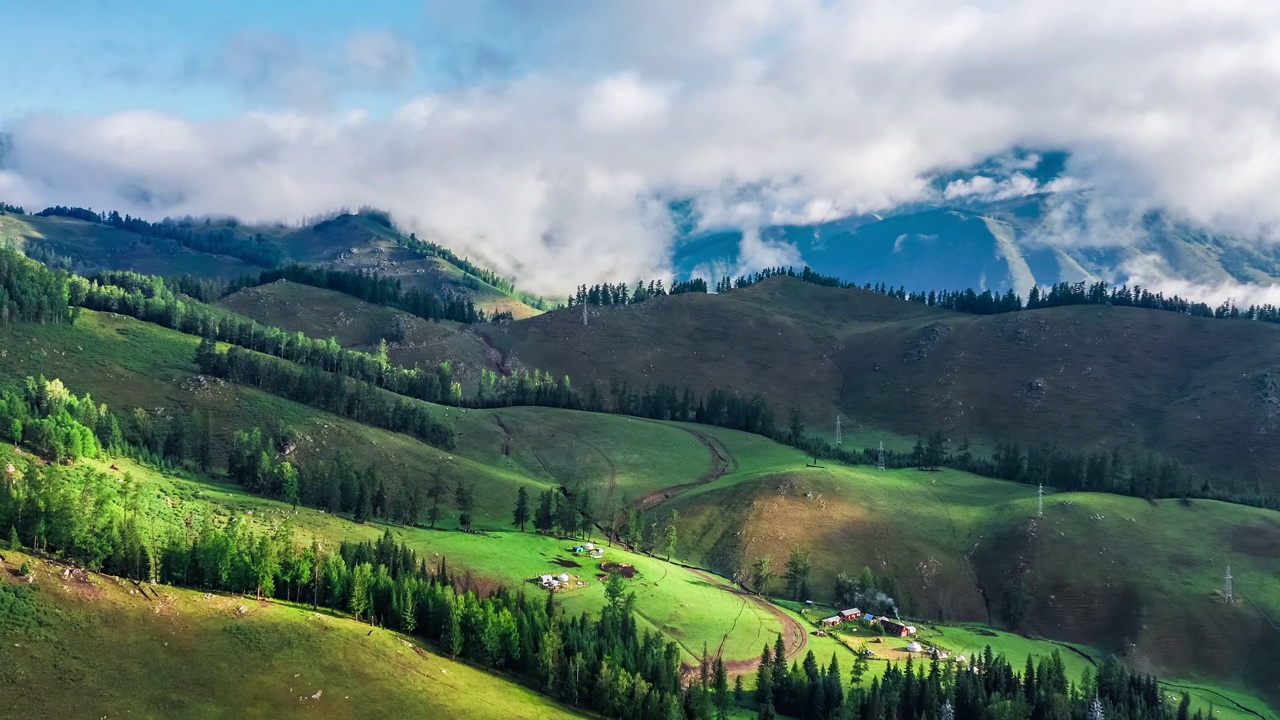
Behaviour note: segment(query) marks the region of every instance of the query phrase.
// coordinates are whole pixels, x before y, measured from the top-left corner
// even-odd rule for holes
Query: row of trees
[[[252,264],[267,267],[274,267],[286,259],[283,250],[260,233],[250,234],[241,230],[233,218],[215,224],[211,218],[196,219],[188,216],[180,219],[166,218],[159,222],[152,222],[113,211],[102,213],[80,207],[51,206],[36,214],[42,217],[66,217],[104,225],[139,235],[144,238],[154,238],[170,240],[199,251],[236,257]]]
[[[588,286],[580,285],[576,293],[568,298],[568,306],[573,307],[585,304],[595,306],[621,306],[639,303],[651,298],[694,292],[706,294],[708,285],[704,279],[696,278],[674,283],[668,291],[661,279],[649,281],[647,285],[644,281],[637,281],[635,288],[630,291],[625,283],[612,284],[607,283]]]
[[[42,265],[10,249],[0,248],[0,324],[15,322],[62,322],[71,318],[65,272],[51,272]]]
[[[598,617],[557,613],[550,593],[542,600],[499,587],[482,595],[463,577],[451,577],[443,559],[435,569],[387,533],[376,543],[343,544],[333,553],[314,543],[299,546],[287,521],[271,527],[255,526],[247,519],[234,516],[221,526],[208,517],[182,518],[183,508],[152,513],[133,479],[121,480],[84,467],[41,466],[15,458],[18,466],[0,486],[0,527],[10,527],[9,544],[16,549],[25,547],[124,576],[211,590],[306,601],[351,613],[357,618],[421,637],[448,655],[514,674],[520,681],[573,705],[618,718],[654,719],[713,718],[715,707],[728,708],[723,664],[707,659],[703,679],[687,688],[682,683],[679,647],[652,631],[640,634],[634,614],[634,598],[618,574],[606,582],[606,604]],[[710,678],[720,678],[718,695]]]
[[[195,360],[202,373],[252,387],[373,426],[408,434],[436,447],[452,449],[456,437],[452,427],[436,419],[428,406],[395,398],[370,383],[352,380],[344,375],[322,371],[314,367],[302,368],[292,363],[232,346],[224,352],[219,352],[214,341],[204,337],[197,348]]]
[[[387,533],[376,543],[344,544],[334,554],[295,543],[288,523],[255,528],[245,519],[233,518],[221,527],[214,520],[150,497],[130,477],[119,478],[84,467],[42,466],[14,456],[14,468],[0,486],[0,527],[9,526],[9,542],[127,576],[209,589],[304,600],[351,612],[358,618],[422,636],[449,654],[513,673],[538,688],[611,717],[723,717],[731,705],[722,665],[704,658],[695,681],[681,690],[677,649],[654,634],[640,639],[623,579],[615,575],[607,583],[608,604],[600,618],[556,616],[550,602],[531,602],[522,594],[499,589],[482,598],[465,579],[451,578],[443,561],[433,569]],[[989,650],[968,669],[932,664],[929,671],[891,668],[883,677],[841,699],[837,662],[821,669],[811,655],[787,668],[784,649],[777,647],[762,658],[758,700],[762,718],[777,711],[805,718],[849,717],[892,718],[943,717],[948,703],[963,718],[1013,713],[1012,717],[1077,717],[1090,698],[1126,718],[1187,718],[1186,699],[1176,713],[1162,703],[1156,682],[1109,661],[1077,687],[1067,683],[1058,658],[1046,658],[1020,676]],[[52,415],[67,412],[72,396],[50,383],[31,389],[30,405]],[[250,433],[235,442],[242,458],[228,463],[250,474],[255,443],[262,454],[265,444]],[[807,593],[797,574],[787,573],[798,597]],[[805,564],[793,556],[788,566]]]
[[[468,324],[487,321],[485,313],[477,309],[470,298],[460,294],[448,293],[442,297],[425,288],[413,288],[403,291],[399,280],[360,270],[343,270],[297,264],[288,265],[264,271],[255,278],[244,278],[228,287],[228,291],[271,283],[282,279],[347,294],[370,303],[397,308],[419,317],[430,320],[446,319]]]

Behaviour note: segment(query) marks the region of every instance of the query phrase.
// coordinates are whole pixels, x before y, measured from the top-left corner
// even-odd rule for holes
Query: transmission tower
[[[1224,581],[1223,598],[1225,603],[1230,604],[1233,602],[1233,577],[1230,570],[1230,566],[1228,564]]]
[[[1039,484],[1038,489],[1038,508],[1037,517],[1043,518],[1044,513],[1044,495],[1043,484]]]
[[[882,471],[885,470],[885,452],[882,440],[879,445],[877,468]]]
[[[954,707],[949,699],[948,699],[942,707],[940,714],[940,720],[955,720],[955,714]]]
[[[588,323],[588,311],[587,304],[584,299],[582,303],[582,322],[585,327]]]
[[[1105,720],[1104,715],[1103,707],[1099,697],[1095,695],[1090,707],[1088,715],[1088,720]]]
[[[837,416],[835,428],[835,444],[837,448],[842,448],[841,419],[839,413]]]

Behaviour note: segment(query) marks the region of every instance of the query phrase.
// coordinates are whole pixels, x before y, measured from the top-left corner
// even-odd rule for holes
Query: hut
[[[885,618],[881,618],[881,627],[886,635],[901,637],[906,637],[909,633],[906,625],[898,621]]]

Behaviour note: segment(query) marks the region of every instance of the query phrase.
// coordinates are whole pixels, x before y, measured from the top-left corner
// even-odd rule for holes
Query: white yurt
[[[912,642],[906,646],[906,651],[916,653],[923,651],[923,647],[917,642]]]

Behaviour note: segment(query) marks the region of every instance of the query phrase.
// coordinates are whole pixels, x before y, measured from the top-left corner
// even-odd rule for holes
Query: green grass
[[[545,489],[582,482],[592,485],[602,506],[612,491],[618,501],[638,498],[661,487],[695,481],[710,465],[710,454],[692,434],[672,426],[620,417],[554,410],[514,408],[484,411],[432,406],[433,412],[457,429],[459,448],[445,452],[403,435],[373,428],[258,391],[211,379],[197,380],[194,353],[197,342],[193,337],[114,314],[84,311],[74,326],[18,324],[0,327],[0,385],[15,387],[29,374],[60,378],[79,395],[87,392],[114,408],[181,406],[206,410],[214,420],[216,457],[220,457],[234,428],[286,426],[298,433],[302,456],[324,456],[341,447],[349,451],[359,465],[375,463],[417,483],[439,471],[451,484],[465,478],[475,484],[477,528],[508,529],[516,491],[522,485],[535,495]]]
[[[1280,534],[1280,520],[1275,512],[1209,501],[1155,503],[1112,495],[1079,493],[1047,495],[1045,518],[1036,521],[1035,491],[1027,486],[989,480],[953,471],[930,473],[840,467],[806,468],[796,452],[789,469],[779,466],[783,453],[743,453],[742,471],[683,494],[672,501],[685,521],[683,555],[728,573],[745,567],[760,555],[771,555],[779,568],[793,547],[811,551],[815,600],[829,600],[834,576],[840,571],[856,577],[864,566],[895,581],[897,597],[919,617],[974,621],[1004,616],[1004,589],[1025,568],[1033,599],[1021,631],[1096,648],[1099,654],[1118,653],[1130,664],[1168,677],[1245,689],[1277,702],[1278,633],[1269,618],[1280,616],[1280,560],[1273,551]],[[1237,577],[1236,593],[1248,598],[1226,607],[1215,594],[1228,563]]]
[[[304,508],[295,511],[284,503],[245,493],[240,487],[163,474],[124,459],[110,461],[82,461],[123,478],[127,473],[138,484],[143,511],[157,521],[178,524],[187,514],[222,522],[233,513],[261,531],[275,528],[287,520],[301,544],[317,538],[325,548],[334,548],[344,540],[374,540],[388,530],[434,564],[443,556],[454,573],[471,572],[478,581],[496,582],[540,595],[543,591],[528,581],[542,574],[570,573],[587,584],[556,595],[558,601],[568,613],[595,612],[605,603],[603,584],[598,580],[601,562],[628,563],[638,572],[627,583],[637,597],[636,609],[645,626],[661,631],[680,644],[687,662],[693,662],[705,642],[714,653],[722,644],[725,658],[731,660],[749,658],[758,653],[759,645],[781,631],[778,621],[768,613],[679,566],[617,548],[606,548],[603,562],[572,554],[569,548],[581,542],[526,532],[492,532],[475,534],[372,523],[358,524],[334,515]],[[570,568],[555,561],[580,564]]]
[[[195,339],[125,318],[86,311],[75,325],[16,325],[0,329],[0,383],[12,385],[29,373],[61,378],[75,390],[117,407],[156,407],[175,402],[206,409],[215,416],[220,437],[233,428],[283,422],[296,429],[304,456],[347,447],[360,463],[381,462],[404,478],[424,478],[440,469],[449,479],[467,478],[478,486],[478,528],[509,531],[508,517],[517,487],[538,491],[583,480],[633,500],[657,488],[691,484],[704,475],[711,461],[692,430],[717,439],[732,456],[731,472],[706,485],[692,487],[668,502],[683,515],[677,555],[729,574],[763,553],[772,555],[779,567],[792,547],[809,547],[814,557],[813,585],[818,600],[828,594],[837,571],[856,575],[865,566],[896,581],[898,594],[922,615],[960,621],[999,619],[1003,611],[1002,591],[1019,565],[1029,566],[1034,602],[1024,630],[1113,652],[1125,651],[1126,662],[1167,675],[1277,697],[1266,674],[1280,665],[1274,628],[1255,609],[1280,618],[1280,561],[1273,554],[1280,531],[1275,512],[1196,500],[1190,507],[1106,495],[1049,496],[1047,518],[1033,523],[1034,492],[1028,487],[953,472],[875,471],[865,468],[805,468],[806,457],[762,438],[721,429],[521,407],[490,412],[434,407],[459,431],[459,447],[451,453],[235,385],[193,382]],[[669,592],[660,579],[655,590],[642,585],[662,572],[641,557],[641,587],[651,625],[667,631],[693,653],[705,642],[716,647],[726,631],[724,620],[742,607],[738,597],[704,600],[695,581]],[[510,583],[551,561],[526,546],[512,552],[486,538],[437,532],[412,540],[431,552],[458,553],[456,562]],[[182,480],[173,491],[219,493],[242,509],[285,509],[227,487]],[[325,537],[372,536],[381,530],[315,514],[299,525],[313,524]],[[1249,599],[1229,608],[1215,601],[1212,594],[1228,561],[1237,575],[1237,595]],[[756,656],[760,631],[738,633],[736,628],[725,647],[728,655]],[[596,591],[590,584],[581,594],[585,606]]]
[[[69,579],[60,578],[62,567],[33,559],[35,583],[21,583],[8,571],[25,556],[9,553],[0,575],[0,638],[3,642],[0,686],[11,688],[7,706],[26,718],[103,717],[172,718],[387,717],[527,718],[538,719],[581,717],[577,713],[506,679],[439,656],[403,636],[346,619],[283,604],[155,586],[161,600],[144,599],[127,583],[95,574]]]
[[[1280,461],[1280,445],[1261,440],[1274,432],[1272,420],[1258,414],[1280,346],[1280,329],[1271,324],[1215,320],[1136,308],[1089,306],[1061,307],[1005,315],[977,316],[934,309],[859,290],[820,287],[790,278],[776,278],[722,295],[681,294],[625,307],[593,308],[590,324],[584,326],[577,312],[566,309],[492,329],[492,344],[531,365],[605,388],[614,380],[628,380],[633,388],[663,383],[704,395],[715,387],[765,395],[782,426],[792,405],[804,411],[808,435],[832,440],[836,415],[841,414],[847,447],[875,447],[882,439],[889,449],[908,450],[918,436],[942,430],[954,449],[967,436],[975,449],[989,450],[996,442],[1049,443],[1080,452],[1103,448],[1149,449],[1179,460],[1221,487],[1279,489],[1273,470]]]

